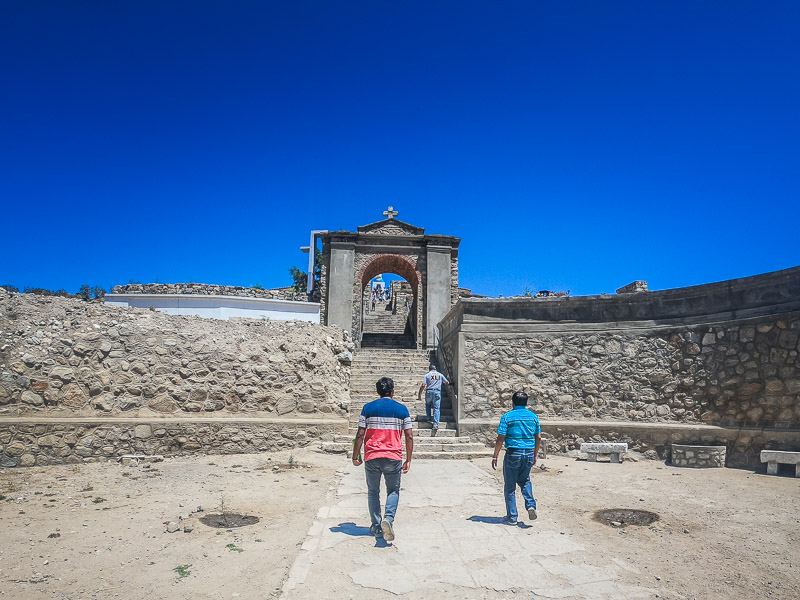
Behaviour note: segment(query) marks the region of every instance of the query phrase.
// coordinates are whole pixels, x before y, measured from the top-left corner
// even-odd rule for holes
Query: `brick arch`
[[[410,258],[402,255],[392,254],[382,254],[376,256],[363,266],[359,274],[358,280],[362,288],[374,277],[382,273],[392,273],[403,277],[411,286],[413,290],[417,290],[422,280],[420,272]]]

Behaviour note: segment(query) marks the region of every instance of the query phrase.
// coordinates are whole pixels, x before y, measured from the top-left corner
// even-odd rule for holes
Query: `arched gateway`
[[[390,207],[384,214],[386,219],[367,225],[358,227],[356,232],[346,231],[330,231],[322,234],[322,260],[320,286],[322,324],[337,324],[351,333],[356,343],[361,344],[365,314],[365,289],[372,278],[382,273],[392,273],[404,278],[410,288],[408,323],[405,330],[417,348],[433,348],[435,344],[436,326],[458,300],[458,249],[460,238],[441,235],[426,235],[423,229],[395,219],[397,212]]]

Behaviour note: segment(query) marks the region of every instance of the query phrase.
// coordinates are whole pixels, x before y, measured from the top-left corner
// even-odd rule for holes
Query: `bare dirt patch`
[[[156,465],[122,466],[116,462],[0,470],[0,492],[6,498],[0,502],[0,596],[14,598],[114,598],[137,599],[166,598],[276,598],[319,506],[324,504],[342,458],[296,450],[266,454],[169,458]],[[258,522],[240,528],[234,523],[219,529],[198,524],[203,517],[221,513],[221,503],[226,514],[258,517]],[[177,531],[168,534],[169,524],[177,524]]]
[[[616,527],[623,527],[627,525],[642,526],[650,525],[658,520],[659,516],[655,513],[648,511],[636,509],[616,508],[614,509],[605,509],[596,511],[593,515],[594,520]]]

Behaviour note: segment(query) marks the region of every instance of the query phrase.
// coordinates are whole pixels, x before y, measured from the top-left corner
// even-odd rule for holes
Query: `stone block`
[[[152,435],[152,429],[150,425],[146,424],[143,424],[135,426],[134,431],[134,436],[139,439],[149,439]]]

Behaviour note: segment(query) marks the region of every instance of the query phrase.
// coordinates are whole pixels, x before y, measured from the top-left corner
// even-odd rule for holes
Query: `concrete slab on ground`
[[[393,598],[400,594],[412,598],[480,598],[495,599],[512,597],[609,600],[651,598],[655,590],[623,584],[619,576],[627,568],[612,556],[593,556],[588,563],[584,547],[565,531],[562,523],[548,521],[547,508],[540,505],[540,519],[513,527],[502,524],[504,506],[500,486],[492,476],[469,461],[415,460],[409,473],[403,476],[393,544],[370,536],[364,467],[344,467],[331,504],[319,509],[283,589],[282,599],[291,600],[306,598]],[[523,509],[522,498],[518,496],[518,508]]]

